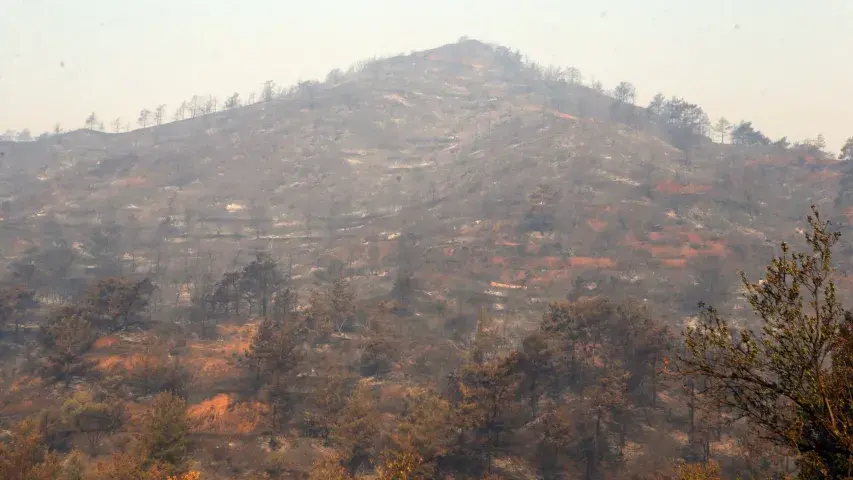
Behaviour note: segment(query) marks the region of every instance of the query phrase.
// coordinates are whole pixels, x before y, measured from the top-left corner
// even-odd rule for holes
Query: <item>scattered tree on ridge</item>
[[[714,132],[719,135],[719,142],[724,145],[725,139],[731,128],[731,123],[724,117],[720,117],[713,127]]]
[[[635,100],[636,94],[636,89],[633,84],[625,81],[622,81],[615,87],[613,93],[616,100],[621,103],[626,104],[633,104]]]
[[[159,126],[163,123],[165,113],[165,109],[166,105],[162,104],[161,104],[156,107],[156,108],[154,112],[154,120],[155,124]]]
[[[235,93],[228,97],[225,102],[224,107],[226,109],[231,109],[236,108],[240,106],[240,102],[239,93],[235,92]]]
[[[148,124],[148,120],[151,113],[148,109],[142,109],[139,114],[139,116],[137,122],[142,128],[146,128]]]
[[[741,121],[741,122],[733,127],[730,134],[731,142],[736,145],[755,146],[768,145],[771,141],[761,131],[757,130],[752,126],[752,122]]]
[[[93,112],[86,118],[85,123],[86,128],[91,129],[89,130],[94,130],[98,123],[98,119],[95,113]]]

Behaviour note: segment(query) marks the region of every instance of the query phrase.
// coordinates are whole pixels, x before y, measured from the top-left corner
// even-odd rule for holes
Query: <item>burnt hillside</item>
[[[613,104],[617,101],[585,86],[550,79],[505,48],[467,41],[420,53],[372,62],[332,83],[306,83],[280,99],[121,134],[83,130],[36,142],[4,144],[2,197],[5,205],[2,251],[7,262],[44,243],[39,232],[46,220],[56,223],[85,259],[93,227],[105,221],[136,229],[113,246],[115,255],[135,258],[134,272],[147,272],[158,249],[161,263],[181,263],[188,251],[215,253],[220,270],[237,256],[261,249],[291,260],[299,273],[336,259],[346,263],[367,289],[388,289],[374,273],[395,269],[393,236],[403,232],[416,238],[426,290],[457,281],[486,287],[493,282],[523,286],[526,299],[564,294],[588,276],[601,288],[631,278],[630,285],[651,294],[696,275],[695,264],[724,258],[728,264],[766,260],[752,254],[770,238],[789,238],[805,208],[833,199],[836,174],[823,165],[803,165],[792,152],[751,150],[699,140],[687,151],[673,147],[663,126],[643,108]],[[378,262],[367,257],[372,246],[383,251]],[[551,192],[546,200],[535,196],[541,186]]]
[[[719,460],[728,473],[786,473],[791,452],[774,450],[750,437],[744,424],[727,425],[723,413],[699,411],[697,385],[673,374],[670,361],[680,352],[678,330],[696,317],[698,301],[709,302],[738,321],[753,321],[738,282],[738,269],[755,279],[784,241],[801,248],[809,205],[844,223],[848,212],[838,189],[844,169],[827,157],[777,145],[751,146],[714,143],[702,130],[695,106],[673,101],[668,115],[632,104],[634,96],[605,91],[528,63],[509,49],[467,40],[423,52],[371,61],[321,82],[305,82],[265,101],[123,133],[80,130],[31,142],[0,142],[0,251],[4,272],[0,301],[0,439],[40,439],[12,444],[48,472],[54,453],[92,478],[230,478],[372,478],[397,460],[413,464],[420,476],[379,478],[628,478],[635,473],[673,473],[673,462]],[[839,254],[841,296],[849,291],[847,258]]]

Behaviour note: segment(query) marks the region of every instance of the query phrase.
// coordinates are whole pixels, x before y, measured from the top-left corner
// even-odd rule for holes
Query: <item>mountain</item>
[[[719,144],[668,117],[523,61],[517,52],[469,39],[430,50],[374,61],[319,82],[303,82],[278,98],[124,133],[80,130],[32,142],[0,142],[0,249],[11,279],[36,289],[42,305],[69,302],[97,280],[111,276],[150,279],[157,288],[148,307],[160,339],[172,339],[168,350],[199,372],[189,406],[220,435],[249,435],[260,423],[239,423],[263,409],[231,380],[260,320],[220,321],[213,340],[187,326],[200,321],[192,307],[205,303],[225,279],[264,252],[286,269],[302,309],[311,308],[315,293],[343,275],[359,299],[371,308],[400,299],[403,287],[413,291],[411,299],[392,308],[396,315],[427,321],[430,333],[410,341],[412,352],[434,351],[427,377],[438,378],[463,361],[459,351],[486,317],[499,320],[504,336],[515,345],[536,329],[549,301],[602,296],[616,300],[636,297],[665,323],[678,328],[703,300],[739,316],[746,304],[737,289],[738,269],[754,277],[770,259],[779,240],[800,245],[810,204],[843,219],[843,208],[834,205],[843,168],[830,159],[789,148]],[[100,337],[87,354],[104,371],[145,358],[139,332],[129,329]],[[13,412],[35,412],[53,397],[31,384],[29,406]],[[18,343],[3,357],[9,362],[25,348]],[[40,319],[22,325],[35,338]],[[128,405],[142,405],[148,398],[138,394]],[[341,363],[352,361],[352,352],[341,350]],[[396,377],[383,385],[412,385]]]
[[[179,263],[187,250],[217,253],[222,267],[236,255],[269,248],[278,257],[291,259],[297,276],[337,259],[348,264],[368,292],[388,290],[389,277],[370,277],[394,268],[395,234],[411,235],[418,247],[419,273],[428,292],[463,289],[483,293],[492,284],[511,285],[508,304],[496,302],[497,308],[525,308],[517,301],[561,297],[572,290],[642,292],[664,303],[695,275],[695,266],[721,259],[724,266],[762,266],[766,256],[755,256],[768,239],[790,238],[810,204],[823,204],[834,196],[831,179],[838,175],[828,165],[800,165],[795,154],[715,144],[704,138],[687,153],[672,146],[646,110],[623,104],[625,123],[612,122],[615,100],[584,86],[546,79],[509,50],[470,40],[423,52],[373,62],[331,83],[304,83],[284,98],[121,134],[82,130],[38,142],[4,144],[2,195],[11,209],[4,220],[15,234],[1,239],[7,261],[40,241],[37,226],[45,217],[57,221],[72,240],[86,245],[91,226],[106,218],[124,226],[132,217],[137,232],[116,248],[138,259],[136,271],[144,272],[161,240],[168,240],[170,261]],[[381,261],[369,261],[370,246],[379,246]],[[546,206],[536,193],[541,186],[551,192]],[[158,226],[168,217],[172,226],[165,234]]]

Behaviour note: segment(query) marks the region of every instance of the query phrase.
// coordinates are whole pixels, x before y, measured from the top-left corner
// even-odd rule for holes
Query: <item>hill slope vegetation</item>
[[[700,323],[698,302],[708,302],[738,325],[761,326],[748,313],[754,299],[740,290],[738,270],[755,279],[772,259],[778,240],[805,249],[808,207],[815,204],[846,228],[845,166],[819,150],[754,141],[742,123],[734,145],[712,142],[702,108],[679,99],[658,99],[648,109],[633,105],[633,87],[623,83],[609,94],[552,69],[528,64],[507,48],[467,40],[428,51],[374,61],[321,82],[304,82],[279,98],[114,135],[87,129],[29,142],[0,142],[3,208],[0,244],[7,273],[0,297],[0,421],[7,425],[0,472],[11,478],[342,478],[371,475],[377,478],[610,478],[642,473],[672,475],[750,474],[761,476],[794,472],[797,445],[760,437],[708,392],[709,370],[685,375],[676,359],[684,354],[677,331]],[[834,276],[842,298],[850,281],[843,261]],[[850,253],[842,236],[842,258]]]

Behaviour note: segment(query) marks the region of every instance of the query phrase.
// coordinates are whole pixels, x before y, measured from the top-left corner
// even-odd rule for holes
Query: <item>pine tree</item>
[[[706,307],[701,323],[687,331],[682,374],[704,380],[704,392],[713,402],[738,417],[746,418],[762,435],[775,443],[800,453],[801,478],[848,479],[853,455],[853,349],[849,340],[853,327],[853,313],[844,309],[837,297],[833,274],[832,249],[841,234],[831,231],[829,222],[822,221],[816,208],[812,206],[813,214],[807,218],[811,230],[805,237],[811,251],[807,253],[792,252],[788,243],[781,243],[781,255],[772,260],[762,281],[753,284],[742,275],[748,301],[760,323],[755,327],[736,328],[710,307]]]

